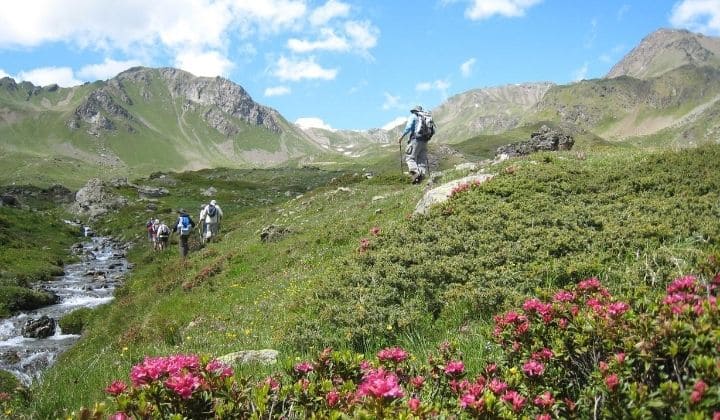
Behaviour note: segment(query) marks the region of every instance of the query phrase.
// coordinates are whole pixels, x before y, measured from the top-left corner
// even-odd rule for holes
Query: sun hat
[[[211,200],[210,204],[214,206],[215,204],[216,206],[216,200]]]

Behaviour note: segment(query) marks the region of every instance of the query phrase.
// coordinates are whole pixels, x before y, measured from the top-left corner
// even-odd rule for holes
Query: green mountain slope
[[[233,167],[278,165],[302,158],[309,159],[323,152],[318,145],[274,110],[257,104],[240,86],[221,78],[198,78],[179,70],[166,68],[160,69],[133,68],[106,82],[101,82],[65,89],[52,86],[41,88],[28,83],[17,84],[7,77],[0,82],[0,165],[3,169],[2,183],[31,180],[44,183],[60,180],[76,185],[83,182],[82,176],[87,172],[101,173],[106,176],[147,174],[160,170],[184,170],[223,166]],[[35,162],[29,167],[15,164],[18,160]],[[79,166],[92,168],[86,171],[73,169]]]

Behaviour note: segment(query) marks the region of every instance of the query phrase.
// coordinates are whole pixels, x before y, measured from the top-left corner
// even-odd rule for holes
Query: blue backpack
[[[189,235],[191,231],[191,225],[189,216],[185,215],[181,216],[179,229],[180,231],[180,235],[185,236]]]

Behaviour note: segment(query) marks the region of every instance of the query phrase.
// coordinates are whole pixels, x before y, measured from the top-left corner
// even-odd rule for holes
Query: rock
[[[0,195],[0,206],[6,206],[17,207],[21,204],[20,203],[16,196],[8,194],[4,194]]]
[[[267,349],[262,350],[249,350],[234,352],[218,357],[221,362],[228,364],[242,364],[257,363],[265,365],[277,363],[277,357],[279,353],[277,350]]]
[[[281,226],[272,224],[262,229],[260,234],[260,238],[262,242],[271,242],[279,240],[293,232],[288,228]]]
[[[504,155],[510,157],[529,155],[529,154],[540,151],[547,151],[570,150],[574,144],[574,140],[572,136],[560,132],[543,125],[538,131],[531,134],[530,140],[526,141],[518,142],[498,147],[496,150],[496,156],[500,156]]]
[[[154,198],[161,197],[169,195],[169,191],[165,188],[161,187],[139,186],[137,190],[141,198]]]
[[[211,187],[208,188],[204,190],[201,190],[201,194],[204,196],[211,197],[217,194],[217,189],[211,186]]]
[[[97,178],[89,179],[87,184],[76,193],[75,198],[75,202],[70,209],[74,212],[86,216],[93,220],[113,210],[115,210],[127,205],[127,199],[121,196],[115,195],[104,182]]]
[[[56,322],[54,319],[45,315],[36,320],[32,319],[28,320],[22,329],[22,336],[28,338],[46,338],[51,336],[55,333]]]
[[[146,206],[146,209],[150,211],[157,211],[158,207],[156,204],[152,203],[148,203]]]
[[[447,201],[451,197],[453,189],[463,184],[483,183],[490,179],[492,179],[494,175],[488,174],[479,174],[466,177],[449,182],[426,192],[422,199],[418,203],[414,211],[414,214],[426,214],[431,206]]]
[[[454,167],[454,170],[459,171],[474,171],[478,169],[478,164],[473,162],[469,162],[465,163],[459,164]]]

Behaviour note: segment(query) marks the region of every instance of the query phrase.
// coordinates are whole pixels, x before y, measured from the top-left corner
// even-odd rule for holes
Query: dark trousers
[[[180,255],[184,258],[187,256],[189,248],[188,244],[189,236],[190,235],[180,235],[179,240],[179,245]]]

